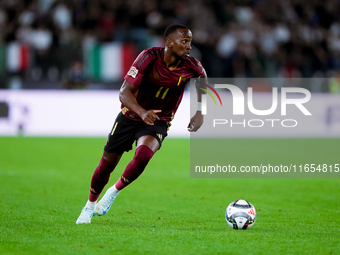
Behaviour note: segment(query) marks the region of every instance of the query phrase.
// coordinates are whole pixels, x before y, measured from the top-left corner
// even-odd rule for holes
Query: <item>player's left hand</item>
[[[146,110],[142,112],[140,116],[143,121],[147,124],[150,125],[154,125],[154,122],[158,120],[160,120],[158,116],[157,117],[157,113],[159,113],[162,111],[160,110],[150,110],[146,111]]]
[[[191,118],[190,122],[187,127],[189,132],[195,132],[202,126],[203,122],[203,116],[200,111],[197,111],[195,115]]]

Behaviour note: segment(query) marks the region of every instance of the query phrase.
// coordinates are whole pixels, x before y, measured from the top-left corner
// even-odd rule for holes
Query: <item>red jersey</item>
[[[155,47],[143,50],[133,63],[129,71],[124,78],[128,82],[139,88],[138,89],[135,95],[138,104],[146,110],[161,110],[163,111],[157,114],[160,120],[168,121],[172,120],[182,99],[186,84],[188,83],[190,78],[195,77],[199,77],[204,73],[204,69],[201,64],[200,61],[193,57],[189,56],[186,60],[181,62],[177,68],[173,70],[169,70],[164,61],[164,47]],[[122,111],[125,116],[131,119],[142,121],[139,116],[122,105]]]

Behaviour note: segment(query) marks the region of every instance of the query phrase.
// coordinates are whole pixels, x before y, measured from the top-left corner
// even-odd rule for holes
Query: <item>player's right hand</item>
[[[154,121],[160,120],[156,113],[158,113],[162,111],[160,110],[147,110],[149,111],[144,111],[140,116],[143,121],[147,124],[150,125],[154,125]]]

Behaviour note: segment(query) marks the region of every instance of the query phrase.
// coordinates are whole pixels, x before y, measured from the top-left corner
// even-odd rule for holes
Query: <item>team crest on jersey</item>
[[[131,67],[131,68],[128,73],[128,75],[134,78],[135,78],[138,73],[138,71],[135,67]]]
[[[153,78],[155,79],[159,79],[159,73],[157,72],[153,74]]]

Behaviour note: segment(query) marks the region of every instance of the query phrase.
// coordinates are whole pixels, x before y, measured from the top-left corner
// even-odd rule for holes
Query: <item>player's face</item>
[[[174,33],[174,35],[172,39],[173,43],[172,47],[172,51],[175,56],[183,60],[187,59],[190,54],[190,50],[192,49],[191,44],[192,38],[192,34],[190,30],[186,29],[178,29],[176,33]]]

